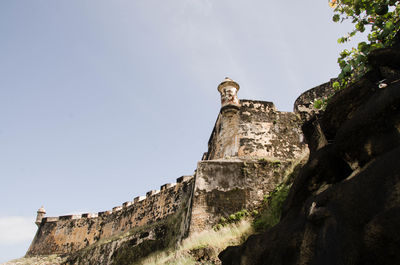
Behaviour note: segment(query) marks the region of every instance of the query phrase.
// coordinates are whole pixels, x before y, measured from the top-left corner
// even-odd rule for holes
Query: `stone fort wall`
[[[303,140],[303,136],[301,130],[301,125],[302,121],[294,113],[277,111],[272,102],[249,100],[240,100],[240,106],[227,106],[222,108],[216,122],[208,144],[208,152],[204,155],[203,160],[229,159],[235,158],[248,159],[260,158],[277,159],[290,159],[299,155],[307,148]]]
[[[222,216],[226,218],[231,214],[243,210],[252,210],[259,207],[265,195],[273,191],[298,162],[308,156],[308,149],[301,131],[302,120],[294,113],[277,111],[273,103],[269,102],[249,100],[241,100],[239,105],[222,106],[208,144],[208,152],[203,155],[203,160],[198,163],[194,191],[190,232],[196,232],[209,229],[219,221]]]
[[[175,214],[185,208],[189,208],[194,181],[193,176],[184,176],[177,179],[177,183],[163,185],[159,191],[154,190],[147,192],[146,196],[141,197],[137,197],[131,202],[126,202],[121,206],[115,207],[109,211],[101,212],[94,214],[71,215],[56,217],[49,217],[43,218],[40,224],[36,235],[27,253],[28,256],[38,255],[59,254],[68,254],[100,241],[106,239],[128,232],[135,228],[144,227],[155,222],[163,220]],[[141,233],[141,237],[142,241],[152,234],[144,229]],[[185,214],[183,217],[188,218]]]
[[[143,197],[137,197],[131,202],[126,202],[121,206],[115,207],[111,210],[94,214],[88,214],[41,218],[37,233],[28,251],[27,256],[54,254],[62,254],[81,253],[72,259],[69,264],[119,264],[118,257],[130,255],[132,261],[138,255],[148,255],[144,251],[155,251],[175,244],[190,233],[196,233],[212,227],[220,219],[243,209],[251,210],[259,207],[265,195],[273,191],[298,162],[308,156],[308,148],[301,131],[302,122],[300,114],[277,111],[272,102],[245,100],[238,101],[235,97],[239,87],[233,80],[226,80],[219,87],[219,91],[224,94],[224,86],[234,84],[233,88],[228,86],[229,96],[222,96],[222,106],[208,143],[208,151],[199,162],[194,176],[185,176],[178,179],[176,184],[164,184],[159,191],[150,191]],[[310,101],[307,97],[302,103]]]

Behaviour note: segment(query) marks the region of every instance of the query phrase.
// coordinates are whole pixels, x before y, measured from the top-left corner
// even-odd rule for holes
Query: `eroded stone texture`
[[[187,233],[187,223],[190,205],[182,200],[183,205],[180,206],[176,212],[160,220],[152,222],[146,225],[136,227],[125,233],[105,239],[101,240],[90,246],[76,252],[69,256],[64,265],[93,264],[102,264],[106,265],[113,264],[124,265],[132,264],[152,253],[156,251],[174,247]],[[190,195],[185,193],[184,196],[187,200]]]
[[[290,159],[298,156],[308,148],[303,140],[301,129],[301,121],[294,113],[277,111],[273,103],[271,102],[247,100],[240,100],[240,107],[232,106],[222,107],[218,117],[208,144],[208,152],[204,159],[207,160],[239,158],[244,159],[264,158],[275,159]]]
[[[27,256],[57,254],[68,254],[105,239],[111,238],[129,231],[134,228],[145,226],[164,219],[176,213],[184,207],[189,206],[194,182],[193,178],[188,178],[172,187],[163,190],[157,193],[153,192],[149,193],[147,198],[136,202],[128,206],[122,210],[122,207],[118,207],[112,211],[100,212],[97,217],[91,218],[86,214],[85,217],[70,215],[57,218],[43,218],[36,235],[27,253]]]
[[[227,217],[231,214],[245,209],[250,211],[260,206],[264,196],[273,190],[282,180],[293,164],[293,161],[270,161],[264,160],[256,161],[231,161],[216,160],[212,161],[202,161],[198,163],[194,196],[193,201],[192,215],[190,229],[192,233],[209,229],[218,222],[221,217]]]
[[[292,165],[308,155],[308,149],[301,132],[301,119],[293,113],[277,111],[272,102],[248,100],[241,100],[239,105],[227,105],[222,107],[208,144],[208,151],[203,157],[203,161],[199,162],[197,168],[190,231],[195,232],[210,228],[217,223],[219,219],[244,209],[250,210],[258,207],[262,201],[264,196],[273,190],[283,179],[287,171]]]

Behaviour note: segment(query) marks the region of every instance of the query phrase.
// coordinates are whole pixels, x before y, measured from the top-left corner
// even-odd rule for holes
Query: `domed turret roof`
[[[226,78],[218,85],[218,90],[221,94],[222,87],[223,88],[229,85],[235,87],[237,90],[237,92],[240,88],[239,84],[233,80],[228,77],[224,77]]]
[[[46,213],[46,211],[42,205],[38,210],[37,212],[40,213]]]

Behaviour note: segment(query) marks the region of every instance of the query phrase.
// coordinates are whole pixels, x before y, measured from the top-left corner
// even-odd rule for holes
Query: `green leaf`
[[[348,64],[343,68],[343,72],[346,74],[350,73],[352,68],[350,64]]]
[[[344,43],[345,42],[345,38],[343,37],[339,38],[337,41],[340,45],[340,43]]]
[[[356,61],[357,66],[358,65],[364,62],[366,58],[367,57],[360,54],[358,56],[357,54]]]
[[[361,32],[364,32],[365,31],[365,27],[363,23],[362,22],[358,22],[360,23],[357,23],[355,27],[357,27],[355,28]]]
[[[350,53],[346,48],[345,50],[344,50],[340,53],[340,57],[343,58],[347,57]]]
[[[342,69],[347,65],[346,61],[342,60],[341,60],[337,62],[339,63],[339,65]]]
[[[319,100],[315,100],[314,103],[314,108],[319,109],[321,108],[323,103],[322,100],[318,99]]]
[[[380,3],[382,4],[376,4],[374,7],[376,15],[377,14],[381,16],[387,13],[388,11],[388,6],[386,4]]]
[[[338,22],[340,19],[340,15],[339,14],[335,14],[332,19],[334,22]]]
[[[340,89],[340,83],[336,81],[332,84],[333,89],[335,90]]]
[[[360,42],[358,45],[358,50],[365,54],[367,54],[369,52],[370,46],[371,45],[369,45],[365,42]]]
[[[392,21],[388,21],[385,25],[384,28],[385,30],[392,31],[394,29],[394,25]]]
[[[390,33],[390,30],[386,29],[388,28],[383,28],[385,29],[378,35],[378,39],[380,40],[384,40]]]

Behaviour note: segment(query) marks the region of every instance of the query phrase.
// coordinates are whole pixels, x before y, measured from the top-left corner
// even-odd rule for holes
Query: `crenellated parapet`
[[[146,196],[141,196],[135,197],[133,201],[128,201],[123,203],[122,206],[118,206],[114,207],[110,210],[103,211],[96,213],[88,213],[78,214],[66,215],[55,217],[44,217],[45,211],[43,214],[44,208],[39,209],[42,214],[40,218],[40,223],[38,224],[49,222],[56,222],[60,220],[75,220],[83,218],[94,218],[106,216],[122,211],[128,208],[140,207],[148,202],[144,200],[160,193],[164,193],[169,190],[175,188],[179,184],[192,180],[194,176],[187,175],[189,176],[183,176],[176,179],[177,183],[168,183],[161,186],[159,190],[151,190],[146,193]]]
[[[46,217],[42,219],[42,223],[55,222],[59,221],[59,217]]]
[[[38,231],[28,251],[27,255],[43,255],[57,253],[67,253],[78,250],[84,247],[88,244],[92,244],[102,239],[111,237],[130,230],[136,227],[144,226],[165,218],[179,210],[182,206],[188,204],[184,200],[189,198],[192,190],[193,180],[193,176],[183,176],[178,178],[176,183],[168,183],[161,186],[159,190],[152,190],[146,193],[146,196],[138,196],[131,201],[125,202],[120,206],[114,207],[110,210],[94,213],[90,213],[66,215],[55,217],[42,217],[40,222]]]

